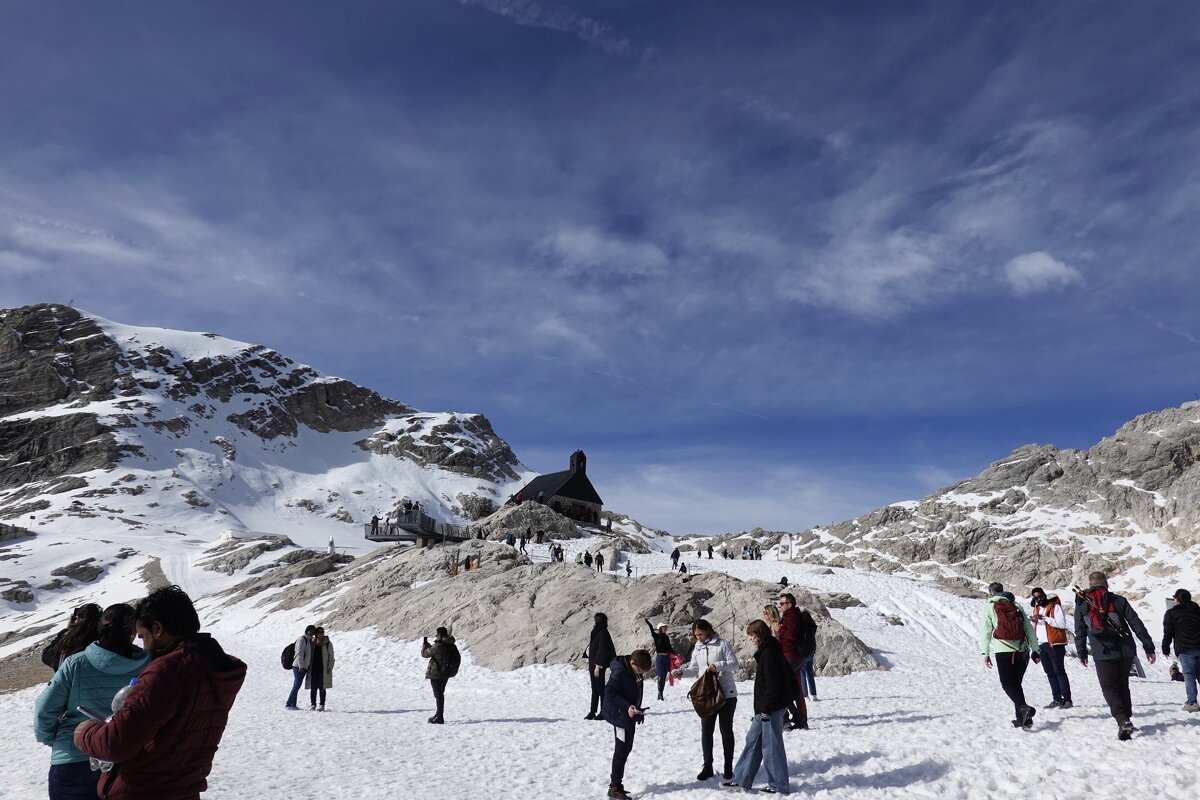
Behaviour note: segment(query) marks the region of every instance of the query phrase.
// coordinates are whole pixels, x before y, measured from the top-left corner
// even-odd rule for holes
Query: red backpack
[[[1022,642],[1025,638],[1024,621],[1020,611],[1014,603],[1005,599],[996,601],[993,605],[996,617],[996,623],[993,633],[993,638],[1000,640]]]

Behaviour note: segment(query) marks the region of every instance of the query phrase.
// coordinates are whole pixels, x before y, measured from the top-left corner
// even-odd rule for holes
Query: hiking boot
[[[610,800],[632,800],[632,796],[627,793],[622,787],[609,787],[606,797]]]
[[[1032,721],[1037,711],[1031,706],[1025,704],[1019,717],[1021,723],[1021,727],[1027,730],[1032,729]]]
[[[1053,700],[1052,702],[1044,706],[1044,709],[1056,709],[1063,708],[1063,703],[1057,700]]]
[[[706,766],[698,773],[697,778],[698,781],[704,781],[714,776],[714,772],[710,766]]]
[[[320,704],[317,709],[320,712],[324,712],[325,708],[324,704]]]
[[[1060,707],[1062,709],[1072,709],[1073,705],[1072,701],[1068,699],[1061,702]]]
[[[584,720],[593,720],[597,718],[596,714],[592,712],[589,712],[584,718]]]
[[[1119,724],[1118,739],[1122,741],[1126,741],[1131,739],[1132,735],[1136,728],[1131,721],[1126,721]]]
[[[1187,712],[1200,712],[1200,704],[1196,703],[1185,703],[1181,709]]]
[[[431,724],[444,724],[444,720],[441,716],[436,715],[429,717],[428,722]]]
[[[723,771],[722,778],[727,781],[733,779],[733,772],[732,768],[727,768]]]

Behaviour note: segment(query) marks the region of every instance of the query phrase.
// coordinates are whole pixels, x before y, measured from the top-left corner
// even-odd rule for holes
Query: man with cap
[[[1149,662],[1153,664],[1156,659],[1154,643],[1141,620],[1127,599],[1108,590],[1108,581],[1105,573],[1097,571],[1089,575],[1089,590],[1078,597],[1075,608],[1075,630],[1077,654],[1082,665],[1087,667],[1090,651],[1104,698],[1118,726],[1118,740],[1129,740],[1136,729],[1131,720],[1132,706],[1129,684],[1130,671],[1136,654],[1135,636],[1142,644]]]
[[[1200,606],[1192,601],[1190,592],[1180,587],[1173,595],[1174,604],[1164,615],[1162,649],[1164,656],[1170,655],[1172,641],[1183,672],[1185,682],[1186,700],[1183,710],[1189,712],[1200,712],[1200,705],[1197,701],[1197,678],[1200,671]]]

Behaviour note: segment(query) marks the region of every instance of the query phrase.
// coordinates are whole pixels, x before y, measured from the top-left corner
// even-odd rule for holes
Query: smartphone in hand
[[[107,717],[99,712],[89,707],[80,705],[76,709],[78,712],[91,719],[100,722],[107,722]]]

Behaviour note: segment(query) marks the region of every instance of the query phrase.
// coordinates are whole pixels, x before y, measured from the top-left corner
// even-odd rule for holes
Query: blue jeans
[[[800,677],[801,688],[805,697],[816,697],[815,674],[813,662],[813,657],[809,656],[803,660]]]
[[[1061,702],[1070,702],[1072,697],[1069,679],[1065,667],[1066,644],[1052,645],[1045,643],[1040,643],[1041,664],[1046,675],[1051,689],[1053,700]]]
[[[744,788],[751,788],[760,766],[766,765],[768,787],[782,794],[790,794],[788,767],[783,738],[783,723],[788,709],[782,708],[770,713],[768,722],[763,722],[757,714],[753,716],[746,738],[744,748],[735,767],[733,780]]]
[[[48,777],[49,800],[94,800],[97,796],[97,784],[101,773],[90,769],[89,761],[83,761],[50,766]]]
[[[288,707],[297,707],[298,692],[303,683],[303,672],[298,668],[293,667],[293,685],[289,694],[285,705]]]
[[[1180,667],[1185,677],[1186,702],[1192,704],[1197,703],[1197,682],[1200,671],[1200,649],[1190,649],[1181,651],[1177,650]]]

